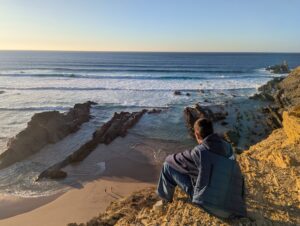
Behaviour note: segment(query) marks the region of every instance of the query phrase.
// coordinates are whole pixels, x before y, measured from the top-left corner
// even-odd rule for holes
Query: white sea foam
[[[0,89],[6,92],[1,94],[0,103],[0,137],[5,138],[0,140],[0,145],[2,148],[0,152],[4,150],[5,144],[8,138],[13,136],[24,128],[34,113],[42,111],[53,110],[66,110],[74,104],[91,100],[96,102],[100,105],[131,106],[156,107],[168,107],[174,104],[190,103],[201,100],[202,97],[198,95],[198,90],[215,90],[238,89],[255,89],[267,81],[265,77],[258,77],[250,79],[236,79],[190,80],[151,80],[129,79],[88,79],[40,77],[20,77],[17,79],[13,77],[4,77],[0,76]],[[183,90],[196,93],[190,97],[173,95],[173,90]]]
[[[77,89],[98,89],[110,89],[141,90],[174,90],[181,89],[185,90],[187,89],[191,90],[204,89],[230,89],[249,88],[253,88],[257,85],[262,84],[270,78],[261,77],[244,79],[243,78],[227,79],[222,78],[218,79],[212,79],[192,80],[188,79],[184,80],[171,79],[167,80],[153,80],[131,79],[104,79],[100,80],[96,79],[81,79],[79,80],[75,78],[39,78],[33,77],[31,78],[21,77],[16,80],[14,77],[0,77],[0,89],[16,89],[14,90],[23,89],[41,89],[45,88],[47,90],[53,89],[72,90],[72,88]]]
[[[106,166],[105,162],[99,162],[95,164],[97,165],[96,166],[100,169],[96,171],[98,172],[97,173],[101,175],[103,172],[104,174],[105,169],[106,171]]]

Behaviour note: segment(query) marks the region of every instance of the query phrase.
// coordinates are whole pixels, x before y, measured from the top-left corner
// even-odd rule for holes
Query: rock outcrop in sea
[[[217,122],[226,119],[227,115],[228,117],[228,112],[226,111],[225,110],[223,106],[217,106],[219,105],[214,106],[214,109],[204,106],[203,107],[198,104],[197,104],[193,107],[186,107],[184,110],[184,114],[186,122],[186,125],[192,137],[194,136],[194,130],[193,126],[196,120],[204,117],[209,119],[214,122]]]
[[[288,65],[286,61],[285,60],[282,64],[270,66],[265,69],[271,72],[276,74],[280,74],[289,73],[290,71]]]
[[[79,162],[83,160],[96,148],[98,144],[102,143],[105,144],[109,144],[116,138],[120,136],[123,137],[127,134],[128,129],[134,126],[139,120],[148,110],[143,110],[138,112],[127,112],[115,113],[113,117],[109,121],[104,124],[97,130],[93,134],[92,139],[87,142],[74,152],[61,161],[50,167],[41,173],[38,177],[37,181],[43,179],[41,178],[59,179],[63,178],[67,176],[66,172],[62,171],[62,168],[72,163]],[[152,110],[153,111],[157,112],[160,110]]]
[[[7,150],[3,152],[0,156],[0,169],[4,168],[16,162],[20,161],[37,152],[42,149],[45,145],[57,142],[62,139],[68,135],[77,131],[83,123],[89,121],[90,117],[90,109],[91,105],[96,103],[90,102],[80,104],[76,104],[69,111],[65,113],[61,113],[58,111],[51,111],[39,113],[35,114],[28,123],[26,128],[14,137],[10,139],[7,145],[8,146]]]
[[[274,98],[271,105],[279,107],[277,113],[280,114],[282,120],[280,128],[273,130],[268,137],[252,146],[237,157],[238,162],[245,177],[246,187],[246,198],[248,217],[243,219],[225,220],[217,218],[207,213],[200,208],[190,203],[185,195],[178,188],[173,202],[162,206],[155,205],[158,199],[155,193],[155,188],[145,189],[135,193],[128,197],[112,202],[105,212],[96,217],[84,224],[71,223],[69,226],[86,225],[90,226],[111,225],[227,225],[300,225],[300,200],[299,196],[300,186],[300,88],[300,67],[295,70],[286,78],[276,83],[276,86],[269,86],[273,89],[263,90]]]

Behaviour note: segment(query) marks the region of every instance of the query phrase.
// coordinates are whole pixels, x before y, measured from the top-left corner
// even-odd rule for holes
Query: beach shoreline
[[[15,203],[16,205],[20,206],[20,210],[16,215],[6,218],[0,220],[0,226],[15,226],[19,225],[26,226],[40,225],[49,226],[55,226],[66,225],[71,222],[84,222],[104,211],[111,202],[121,198],[127,196],[133,192],[148,187],[154,187],[154,184],[140,182],[132,180],[130,181],[114,179],[101,178],[95,181],[88,183],[81,189],[73,189],[65,193],[60,195],[53,200],[49,200],[41,205],[39,206],[33,206],[32,210],[28,210],[28,203],[23,201]],[[0,214],[7,214],[11,210],[7,209]],[[36,199],[41,201],[41,197]],[[26,210],[26,212],[21,212]]]
[[[59,193],[57,194],[44,197],[40,197],[28,198],[11,195],[1,195],[0,200],[1,205],[0,206],[0,221],[9,218],[22,214],[26,213],[43,206],[55,200],[60,197],[64,193]]]

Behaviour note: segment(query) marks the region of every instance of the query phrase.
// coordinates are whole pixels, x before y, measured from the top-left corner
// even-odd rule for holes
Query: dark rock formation
[[[77,104],[66,113],[61,113],[57,111],[53,111],[38,113],[34,115],[28,123],[27,128],[22,131],[13,138],[10,139],[7,145],[8,149],[0,155],[0,169],[4,168],[18,161],[20,161],[33,154],[37,152],[46,145],[50,143],[55,143],[70,134],[78,130],[82,124],[90,119],[90,108],[93,102],[87,102],[82,104]]]
[[[285,78],[275,78],[264,85],[258,89],[261,92],[251,98],[266,100],[270,101],[270,106],[263,110],[267,114],[267,119],[266,117],[267,122],[273,129],[282,127],[282,120],[281,116],[283,111],[291,107],[291,106],[295,106],[300,104],[300,66],[294,70]]]
[[[176,95],[183,95],[190,96],[192,95],[188,92],[185,93],[185,95],[182,91],[178,90],[175,90],[173,94]]]
[[[148,114],[157,114],[162,112],[164,110],[162,109],[152,108],[154,109],[148,110]]]
[[[268,82],[264,85],[258,88],[259,93],[258,93],[253,96],[249,98],[253,99],[258,99],[270,101],[275,101],[276,96],[278,92],[280,82],[285,78],[283,77],[278,77],[280,78],[275,78]]]
[[[228,112],[224,111],[223,112],[221,106],[217,111],[213,111],[211,108],[206,106],[202,107],[198,104],[197,104],[193,107],[186,107],[184,110],[184,114],[187,126],[189,131],[192,136],[194,136],[194,129],[193,127],[196,120],[200,118],[207,118],[215,122],[226,119]],[[219,107],[217,106],[216,106],[214,107]]]
[[[1,94],[5,93],[5,91],[0,91],[0,95]]]
[[[231,143],[233,147],[236,147],[238,144],[240,136],[239,135],[236,131],[232,130],[228,130],[230,131],[226,131],[224,134],[224,139],[230,143]]]
[[[252,96],[248,98],[251,98],[249,99],[259,100],[272,101],[274,100],[272,95],[271,95],[267,93],[257,93]]]
[[[266,113],[267,113],[266,121],[269,126],[273,129],[281,128],[282,126],[282,118],[281,114],[278,113],[279,109],[274,106],[270,106],[270,105],[265,108],[262,110]]]
[[[223,122],[222,120],[221,125],[224,126],[228,125],[228,122],[224,121]]]
[[[114,139],[120,136],[123,137],[127,134],[128,129],[134,126],[139,120],[148,110],[141,110],[143,111],[129,113],[127,112],[115,113],[113,117],[107,122],[94,132],[92,139],[83,145],[77,150],[67,157],[62,161],[50,167],[41,173],[38,178],[37,181],[43,178],[49,178],[54,179],[58,178],[57,175],[61,176],[61,169],[71,163],[79,162],[85,159],[100,143],[107,144],[111,143]],[[66,174],[63,176],[67,176]]]
[[[280,74],[289,73],[290,71],[288,65],[286,61],[285,60],[282,64],[278,65],[270,66],[265,69],[275,74]]]
[[[182,95],[182,92],[178,90],[175,90],[174,93],[174,95]]]
[[[67,173],[61,170],[52,170],[54,171],[49,171],[48,174],[48,178],[60,180],[58,179],[65,179],[63,178],[67,177]]]
[[[275,93],[278,88],[278,84],[285,78],[283,77],[277,77],[269,81],[265,84],[258,88],[258,91],[270,94],[271,95],[273,95],[274,91]]]

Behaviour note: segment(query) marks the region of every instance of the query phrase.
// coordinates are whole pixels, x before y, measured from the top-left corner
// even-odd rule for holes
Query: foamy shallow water
[[[214,90],[217,92],[222,92],[222,90],[233,89],[252,89],[252,93],[259,86],[263,84],[271,78],[265,76],[268,72],[261,71],[257,78],[245,79],[231,79],[195,80],[188,79],[184,80],[172,79],[165,80],[137,79],[95,79],[73,78],[41,77],[30,77],[0,76],[0,90],[4,91],[0,99],[0,152],[4,151],[8,138],[13,136],[18,132],[26,127],[26,124],[30,119],[34,113],[51,110],[56,110],[65,111],[77,103],[81,103],[90,100],[95,102],[102,106],[145,107],[167,107],[180,104],[186,104],[193,103],[195,98],[200,98],[198,90]],[[173,93],[176,89],[191,93],[193,97],[179,96],[174,96]]]

